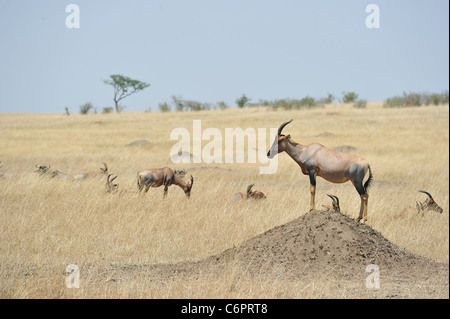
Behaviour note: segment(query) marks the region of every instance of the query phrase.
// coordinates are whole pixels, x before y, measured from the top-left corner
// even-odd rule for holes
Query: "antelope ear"
[[[286,137],[286,139],[290,139],[291,137],[289,133]]]

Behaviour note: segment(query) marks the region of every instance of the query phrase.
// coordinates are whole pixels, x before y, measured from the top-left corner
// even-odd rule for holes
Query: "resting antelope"
[[[331,210],[336,212],[340,212],[340,208],[339,201],[338,197],[334,195],[327,194],[332,200],[332,205],[329,206],[321,205],[326,208],[325,209],[326,211],[330,211]]]
[[[411,206],[406,207],[399,213],[397,217],[403,217],[414,213],[418,214],[422,213],[422,215],[423,215],[425,211],[435,211],[441,213],[443,212],[443,209],[437,205],[430,193],[427,192],[422,190],[417,191],[425,194],[429,197],[423,202],[416,202],[416,207],[414,208]]]
[[[420,202],[416,202],[416,208],[418,213],[423,213],[423,212],[428,210],[433,211],[435,211],[442,214],[443,210],[434,200],[430,193],[427,192],[422,190],[417,191],[425,194],[429,197],[423,202],[421,204]]]
[[[75,176],[74,175],[74,179],[80,180],[81,179],[98,176],[104,176],[108,174],[108,168],[107,164],[103,162],[104,167],[99,168],[100,171],[92,171],[84,173],[81,173]]]
[[[304,145],[297,143],[291,139],[290,135],[285,136],[281,133],[284,127],[293,121],[291,120],[283,123],[279,128],[277,136],[273,144],[267,154],[268,158],[273,158],[277,153],[285,152],[300,166],[302,173],[309,176],[310,182],[310,211],[315,209],[316,176],[319,176],[332,183],[343,183],[350,180],[355,187],[361,198],[361,203],[358,221],[362,220],[363,224],[367,218],[368,193],[367,191],[371,183],[373,178],[370,166],[367,161],[358,156],[334,150],[329,149],[322,145],[317,143],[313,143],[308,145]],[[368,171],[369,175],[367,182],[363,183],[364,178]]]
[[[52,178],[55,177],[72,178],[70,175],[66,174],[54,169],[50,170],[50,166],[40,165],[39,167],[36,163],[35,167],[38,169],[34,172],[38,172],[41,176],[46,175],[48,175],[52,177]]]
[[[118,177],[117,175],[110,179],[110,177],[114,174],[108,174],[105,185],[106,193],[111,194],[116,194],[120,195],[127,194],[137,194],[138,192],[134,190],[123,189],[119,190],[119,185],[118,183],[114,183],[114,180]]]
[[[118,176],[113,177],[110,181],[110,177],[114,174],[110,174],[107,176],[106,185],[105,183],[106,188],[106,192],[110,194],[116,192],[118,189],[119,184],[112,183]]]
[[[233,196],[234,199],[236,200],[252,198],[253,199],[265,199],[266,197],[263,192],[255,190],[256,191],[252,191],[252,186],[253,188],[254,184],[250,184],[247,188],[247,192],[245,194],[243,193],[238,193]]]
[[[176,174],[175,174],[173,170],[168,167],[163,168],[147,169],[142,171],[138,173],[137,180],[137,184],[140,193],[144,188],[144,193],[147,193],[150,187],[159,187],[164,185],[164,199],[167,195],[168,187],[172,185],[176,185],[182,188],[187,197],[190,198],[191,191],[194,179],[191,174],[190,177],[191,183],[187,183]]]

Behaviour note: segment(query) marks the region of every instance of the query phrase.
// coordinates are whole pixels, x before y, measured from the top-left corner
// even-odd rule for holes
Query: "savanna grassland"
[[[328,274],[316,273],[304,280],[291,280],[278,271],[245,276],[230,260],[222,272],[206,271],[194,275],[169,267],[155,271],[152,265],[176,265],[183,262],[197,262],[222,252],[252,238],[304,215],[309,206],[309,180],[286,154],[278,154],[278,171],[272,175],[259,175],[260,163],[229,164],[215,163],[172,164],[169,151],[177,141],[169,140],[173,128],[185,128],[192,133],[193,120],[202,120],[202,129],[217,128],[224,134],[225,128],[272,128],[290,119],[295,120],[283,130],[295,141],[304,144],[318,142],[330,148],[346,145],[354,147],[356,153],[369,161],[375,178],[369,192],[368,225],[394,244],[416,255],[449,265],[449,105],[386,109],[379,103],[368,103],[367,108],[358,109],[340,103],[310,110],[274,111],[263,107],[192,112],[126,112],[118,114],[0,114],[0,170],[17,175],[9,178],[0,176],[0,298],[317,298],[400,297],[448,298],[448,276],[432,280],[447,289],[424,289],[423,283],[392,284],[386,292],[383,286],[375,292],[366,289],[363,282],[352,282]],[[144,197],[136,193],[136,173],[143,169],[164,166],[187,170],[195,179],[189,201],[179,187],[171,186],[164,201],[162,188],[151,189]],[[330,205],[327,193],[339,196],[342,214],[355,219],[358,215],[360,199],[351,183],[335,185],[318,178],[315,205]],[[110,172],[116,175],[120,190],[130,190],[122,194],[105,194],[105,177],[100,176],[77,180],[38,175],[35,165],[46,165],[72,176],[86,172],[97,172],[107,162]],[[403,209],[427,198],[420,189],[428,191],[443,209],[443,213],[427,212],[422,216],[412,212],[399,216]],[[268,196],[264,201],[233,201],[233,194],[244,191],[251,182]],[[66,288],[64,270],[68,264],[77,264],[80,270],[80,289]],[[129,145],[134,141],[146,139],[149,144]],[[267,133],[266,152],[271,143]]]

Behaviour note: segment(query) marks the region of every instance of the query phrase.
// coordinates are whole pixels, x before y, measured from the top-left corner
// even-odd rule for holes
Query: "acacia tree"
[[[114,90],[114,99],[116,112],[120,112],[119,101],[130,95],[141,91],[151,85],[137,80],[134,80],[130,78],[119,74],[110,75],[111,80],[104,80],[104,83],[113,86]]]

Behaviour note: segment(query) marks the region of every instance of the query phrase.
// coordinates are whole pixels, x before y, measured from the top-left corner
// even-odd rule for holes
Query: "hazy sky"
[[[342,98],[342,91],[356,91],[362,99],[379,100],[411,91],[440,92],[449,88],[449,2],[445,0],[366,0],[333,0],[311,1],[289,0],[167,0],[163,1],[137,0],[68,0],[0,0],[0,112],[63,112],[66,105],[71,112],[78,112],[81,104],[92,102],[100,112],[104,106],[113,106],[113,89],[102,82],[112,74],[121,74],[152,84],[148,88],[121,101],[127,111],[157,109],[160,102],[171,101],[171,95],[212,103],[223,100],[231,105],[244,93],[255,102],[261,99],[323,97],[329,92]],[[78,5],[80,12],[80,28],[66,28],[66,6],[72,3]],[[366,28],[366,6],[370,4],[377,4],[380,10],[380,28]]]

